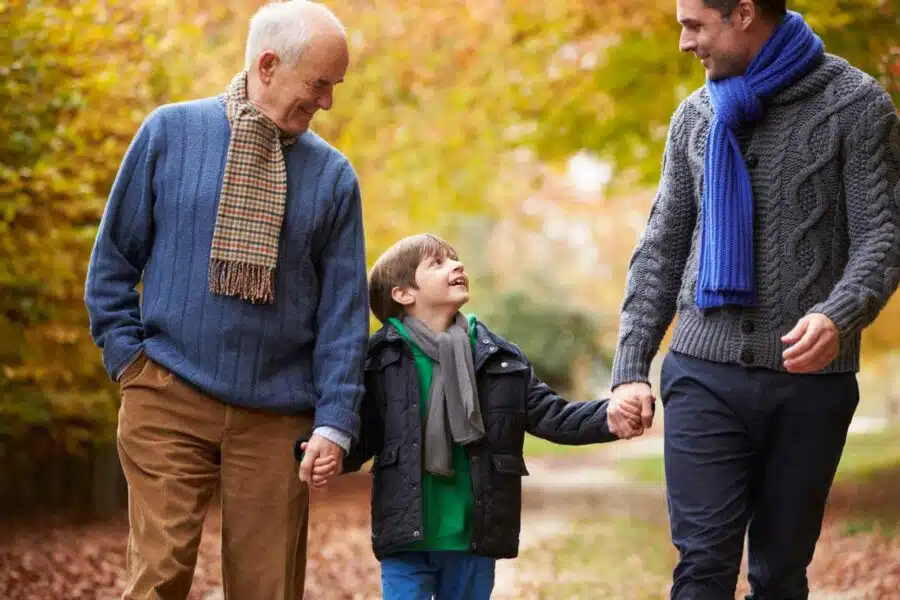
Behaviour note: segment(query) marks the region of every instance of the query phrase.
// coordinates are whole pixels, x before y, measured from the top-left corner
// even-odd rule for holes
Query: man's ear
[[[396,286],[391,289],[391,296],[394,301],[403,306],[409,306],[413,304],[415,300],[414,294],[410,288]]]
[[[746,31],[751,25],[759,21],[760,15],[758,8],[753,0],[740,0],[736,8],[737,25],[742,31]]]
[[[275,53],[270,50],[265,50],[258,58],[256,64],[257,74],[260,81],[268,85],[272,80],[274,73],[280,62],[279,58]]]

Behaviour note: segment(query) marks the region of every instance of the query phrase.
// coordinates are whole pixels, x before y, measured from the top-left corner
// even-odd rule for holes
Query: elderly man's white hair
[[[245,55],[245,68],[249,70],[264,51],[270,50],[276,53],[281,60],[293,67],[309,44],[313,36],[323,24],[331,26],[342,33],[346,32],[344,26],[334,14],[324,5],[306,0],[289,0],[281,2],[273,2],[262,7],[255,13],[250,22]]]

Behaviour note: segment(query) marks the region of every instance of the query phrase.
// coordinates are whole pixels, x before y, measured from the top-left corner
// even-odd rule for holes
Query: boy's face
[[[409,315],[416,316],[425,313],[433,314],[437,312],[452,314],[459,310],[469,299],[469,280],[462,263],[456,258],[444,255],[435,255],[422,259],[415,272],[415,280],[418,289],[404,288],[394,288],[395,300],[404,305]]]

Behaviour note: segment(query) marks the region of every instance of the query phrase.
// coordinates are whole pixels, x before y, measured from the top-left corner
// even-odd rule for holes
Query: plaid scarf
[[[279,241],[284,215],[287,186],[285,162],[282,147],[294,143],[296,137],[284,133],[267,117],[258,111],[247,98],[247,74],[243,70],[233,78],[226,92],[226,112],[232,129],[227,155],[210,255],[209,284],[212,293],[236,296],[254,303],[273,303]]]

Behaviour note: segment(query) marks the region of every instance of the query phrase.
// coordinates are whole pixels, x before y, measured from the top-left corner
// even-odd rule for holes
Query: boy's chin
[[[458,312],[468,303],[469,299],[468,293],[464,294],[460,294],[448,300],[443,306],[446,306],[449,313],[454,314]]]
[[[469,297],[469,292],[465,292],[464,294],[460,294],[460,297],[454,301],[457,311],[467,304],[469,300],[470,296]]]

